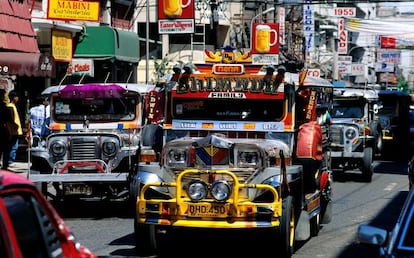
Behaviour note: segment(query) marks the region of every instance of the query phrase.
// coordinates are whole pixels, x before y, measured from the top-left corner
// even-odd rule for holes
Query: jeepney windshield
[[[172,117],[176,119],[213,120],[228,121],[279,121],[283,118],[284,112],[284,100],[266,99],[227,99],[185,98],[175,98],[172,104]]]
[[[332,114],[331,114],[333,118],[362,118],[364,114],[364,108],[366,103],[363,101],[356,99],[349,100],[347,99],[334,99]]]
[[[137,105],[139,102],[137,96],[125,96],[121,98],[86,98],[82,99],[78,98],[62,98],[57,95],[52,103],[52,110],[55,121],[83,121],[87,119],[90,121],[130,121],[135,119],[137,115]]]

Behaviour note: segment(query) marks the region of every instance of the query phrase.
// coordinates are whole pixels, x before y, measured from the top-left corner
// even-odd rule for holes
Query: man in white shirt
[[[50,119],[50,108],[47,96],[41,96],[41,104],[36,106],[32,107],[29,112],[29,123],[27,132],[26,139],[30,145],[36,146],[40,143],[37,141],[43,141],[46,136],[50,133],[49,127]]]

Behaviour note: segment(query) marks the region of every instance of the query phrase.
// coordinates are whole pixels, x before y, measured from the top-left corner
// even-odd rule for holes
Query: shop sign
[[[365,75],[365,65],[363,64],[362,64],[355,63],[351,64],[351,75],[354,76],[358,76]]]
[[[383,50],[379,50],[378,52],[377,50],[377,62],[396,63],[400,63],[401,59],[401,51],[399,50],[391,50],[387,51]]]
[[[177,34],[190,33],[194,33],[194,20],[192,19],[182,19],[180,20],[159,20],[159,33],[162,34]]]
[[[259,64],[263,65],[268,64],[276,65],[279,64],[279,55],[277,54],[273,55],[257,54],[252,54],[252,64]]]
[[[68,69],[67,70],[67,75],[80,76],[87,76],[94,77],[94,64],[92,59],[72,59],[72,61],[69,65]]]
[[[100,1],[93,1],[71,0],[48,0],[48,5],[47,18],[50,19],[64,20],[89,21],[99,21]]]
[[[305,52],[306,56],[310,56],[310,52],[314,51],[314,41],[315,31],[314,16],[314,12],[311,0],[305,0],[304,3],[305,3],[303,7],[303,18],[304,16],[303,28],[305,40]]]
[[[315,77],[320,78],[321,71],[319,70],[321,69],[312,68],[314,69],[308,69],[307,74],[307,76]]]
[[[338,8],[333,8],[328,10],[330,16],[337,17],[355,17],[356,15],[356,8],[354,7],[336,7]]]
[[[195,0],[158,0],[158,18],[159,20],[166,19],[179,19],[177,20],[186,19],[193,19],[195,18],[194,5]]]
[[[71,61],[73,55],[72,38],[72,33],[68,31],[58,30],[53,29],[52,32],[52,55],[55,59],[56,61],[69,62]]]
[[[376,64],[375,62],[375,71],[378,72],[394,72],[394,63],[381,62],[377,62]]]
[[[347,54],[348,50],[347,41],[348,41],[348,37],[347,32],[345,29],[345,20],[342,18],[340,18],[338,24],[338,28],[339,40],[338,51],[337,49],[338,54]]]

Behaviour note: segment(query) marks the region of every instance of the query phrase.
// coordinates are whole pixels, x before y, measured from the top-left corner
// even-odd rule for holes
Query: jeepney
[[[334,178],[339,174],[351,169],[358,169],[361,171],[362,179],[367,182],[371,182],[373,173],[373,169],[372,165],[375,155],[381,153],[383,141],[380,132],[377,115],[380,108],[377,90],[369,87],[339,87],[334,89],[334,98],[332,114],[332,124],[330,127],[330,136],[329,149],[330,163]]]
[[[131,200],[136,200],[134,227],[138,255],[171,255],[172,249],[163,248],[163,240],[185,242],[181,237],[167,237],[171,234],[193,230],[199,232],[212,231],[217,234],[237,230],[246,233],[259,230],[272,236],[280,257],[290,257],[294,251],[295,242],[318,234],[320,225],[331,220],[331,198],[330,172],[320,166],[314,171],[310,183],[315,186],[312,190],[305,190],[303,167],[296,154],[298,130],[304,119],[315,120],[317,99],[331,101],[332,84],[323,79],[301,76],[297,73],[285,72],[282,67],[277,74],[276,69],[249,64],[207,64],[194,64],[197,70],[187,69],[177,81],[166,83],[163,92],[162,103],[157,103],[164,116],[154,128],[162,128],[164,145],[158,159],[149,159],[151,145],[142,147],[140,161],[129,176]],[[300,93],[305,101],[296,102]]]
[[[42,94],[50,97],[50,123],[49,128],[51,132],[45,139],[32,140],[32,145],[29,149],[31,166],[28,175],[31,180],[40,186],[45,195],[59,200],[70,198],[107,199],[124,199],[129,197],[127,179],[128,173],[137,156],[140,145],[140,134],[143,121],[144,97],[153,86],[151,85],[127,83],[94,83],[92,84],[73,84],[53,86],[45,89]]]

